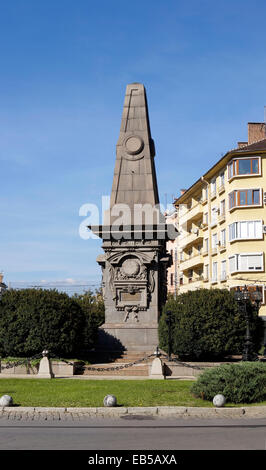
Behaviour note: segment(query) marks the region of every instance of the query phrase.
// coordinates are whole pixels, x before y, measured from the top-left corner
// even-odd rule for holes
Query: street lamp
[[[253,361],[257,359],[257,355],[254,353],[253,348],[252,339],[250,331],[250,312],[247,306],[250,299],[250,294],[246,286],[244,286],[243,290],[240,290],[240,287],[237,287],[234,296],[239,306],[239,311],[244,314],[246,322],[246,333],[243,353],[242,358],[243,361]],[[258,313],[262,299],[262,295],[257,285],[256,291],[252,294],[252,298],[256,305],[256,309],[257,313]]]
[[[172,353],[172,325],[173,321],[172,314],[170,310],[167,310],[166,313],[166,323],[168,327],[168,361],[172,361],[171,355]]]

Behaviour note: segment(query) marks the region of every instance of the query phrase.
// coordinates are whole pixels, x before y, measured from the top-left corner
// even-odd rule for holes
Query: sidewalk
[[[62,407],[58,408],[54,407],[0,407],[0,420],[3,418],[13,420],[70,420],[90,418],[103,418],[108,417],[112,418],[129,417],[137,417],[170,418],[226,418],[230,419],[241,418],[266,418],[266,406],[260,406],[238,407],[231,408],[199,407],[178,407],[170,406],[148,407],[114,407],[76,408],[70,407],[66,408]]]

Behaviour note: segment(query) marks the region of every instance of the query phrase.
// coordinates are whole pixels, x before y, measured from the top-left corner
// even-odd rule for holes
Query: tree
[[[242,354],[246,327],[244,316],[239,313],[237,304],[232,293],[226,289],[200,289],[195,291],[191,291],[177,296],[177,298],[169,297],[159,323],[159,335],[161,348],[167,350],[168,335],[165,321],[166,317],[166,311],[171,310],[173,319],[172,334],[173,341],[172,348],[174,353],[183,358],[196,359],[215,359],[234,354]],[[255,310],[251,303],[247,306],[253,319],[251,332],[254,339],[256,350],[260,347],[262,329],[262,320],[258,318]]]

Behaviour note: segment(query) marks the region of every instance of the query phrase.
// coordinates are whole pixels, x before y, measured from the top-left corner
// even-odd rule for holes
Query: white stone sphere
[[[5,407],[12,406],[13,402],[13,400],[11,396],[7,395],[3,395],[0,399],[0,406]]]
[[[118,405],[117,404],[117,400],[115,396],[113,395],[108,395],[106,396],[105,397],[103,402],[104,404],[104,406],[110,407]]]
[[[221,394],[217,394],[213,399],[213,405],[216,407],[222,407],[224,406],[226,401],[225,397]]]

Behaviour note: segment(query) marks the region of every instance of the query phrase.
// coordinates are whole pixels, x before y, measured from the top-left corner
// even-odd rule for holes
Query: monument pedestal
[[[99,345],[102,350],[124,350],[144,352],[154,351],[158,345],[158,324],[143,324],[139,325],[135,324],[109,323],[104,323],[99,329]]]

